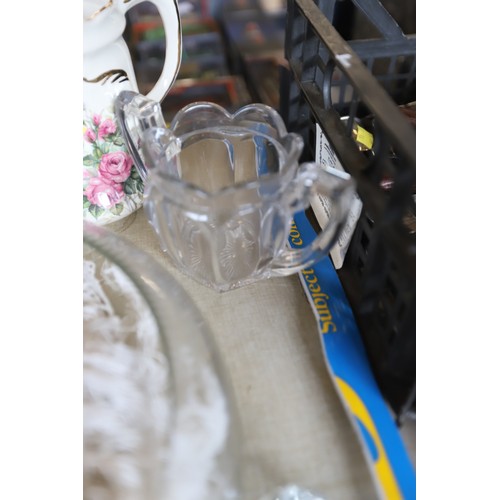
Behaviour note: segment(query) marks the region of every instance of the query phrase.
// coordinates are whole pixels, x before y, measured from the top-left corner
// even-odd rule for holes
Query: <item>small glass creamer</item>
[[[334,244],[345,220],[354,190],[354,183],[345,172],[327,172],[315,163],[298,163],[304,142],[298,134],[288,133],[281,117],[277,111],[264,104],[250,104],[232,114],[217,104],[202,102],[189,104],[177,113],[168,128],[164,122],[160,104],[132,91],[123,91],[115,102],[116,113],[130,152],[145,181],[145,211],[158,236],[162,247],[179,269],[192,278],[220,292],[229,290],[266,278],[292,274],[312,265],[325,256]],[[294,213],[307,209],[311,196],[317,193],[327,196],[332,202],[330,221],[312,243],[300,249],[290,249],[287,243]]]

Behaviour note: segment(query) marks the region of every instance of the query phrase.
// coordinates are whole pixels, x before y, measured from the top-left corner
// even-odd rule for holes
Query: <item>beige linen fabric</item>
[[[222,294],[213,291],[195,282],[173,267],[168,258],[161,250],[155,234],[141,209],[114,227],[115,231],[155,258],[178,280],[197,306],[211,329],[232,386],[242,428],[243,482],[248,500],[258,500],[259,496],[283,485],[293,483],[313,491],[329,500],[368,499],[376,498],[375,488],[360,445],[327,371],[314,316],[306,299],[297,275],[264,281]]]

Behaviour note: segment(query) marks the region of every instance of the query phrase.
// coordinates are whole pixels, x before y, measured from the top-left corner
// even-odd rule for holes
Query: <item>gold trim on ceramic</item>
[[[112,6],[113,2],[113,0],[108,0],[108,2],[103,6],[94,12],[89,16],[85,19],[87,20],[91,20],[93,19],[99,14],[103,11]]]
[[[176,11],[178,23],[178,46],[177,61],[177,65],[174,76],[171,83],[170,83],[169,87],[165,93],[165,96],[170,90],[175,82],[179,72],[182,60],[182,29],[181,18],[180,14],[177,0],[174,0],[174,3]],[[165,32],[167,27],[164,26]]]
[[[127,73],[121,69],[113,69],[108,71],[107,71],[96,77],[92,79],[88,79],[83,76],[83,80],[88,83],[96,83],[101,82],[101,85],[104,85],[112,76],[111,82],[114,83],[116,82],[121,83],[125,81],[129,80]]]
[[[166,96],[173,86],[179,73],[182,61],[182,30],[181,17],[179,9],[177,0],[173,0],[176,11],[177,16],[178,28],[178,35],[177,42],[178,40],[177,65],[172,80],[169,85],[169,86],[164,93],[164,97]],[[165,36],[167,33],[167,27],[164,21],[163,25],[165,32]],[[167,49],[165,52],[165,58],[166,56]],[[168,43],[167,39],[165,43]]]

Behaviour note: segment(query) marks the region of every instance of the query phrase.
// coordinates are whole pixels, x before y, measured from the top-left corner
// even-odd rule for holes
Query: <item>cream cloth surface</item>
[[[327,370],[315,319],[302,289],[298,275],[270,279],[220,294],[195,282],[176,269],[161,250],[158,240],[142,209],[118,223],[108,227],[152,256],[181,284],[201,312],[213,334],[231,385],[241,425],[243,460],[242,464],[243,484],[248,500],[256,500],[265,493],[287,484],[296,484],[323,496],[326,500],[373,499],[377,497],[375,487],[361,447]],[[403,433],[411,458],[415,462],[415,423],[406,424]]]

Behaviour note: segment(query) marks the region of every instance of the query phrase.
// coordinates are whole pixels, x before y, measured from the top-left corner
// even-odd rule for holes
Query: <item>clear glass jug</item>
[[[249,104],[233,114],[213,103],[199,102],[188,105],[177,113],[168,129],[165,124],[159,103],[134,92],[124,91],[116,98],[115,107],[118,121],[132,156],[145,182],[144,208],[164,250],[179,269],[189,276],[217,291],[226,291],[266,278],[292,274],[310,266],[328,254],[344,224],[354,190],[354,183],[345,172],[327,172],[315,163],[298,164],[304,141],[298,134],[288,133],[279,114],[271,107],[261,104]],[[294,213],[307,208],[313,193],[320,193],[332,200],[332,210],[329,222],[312,243],[292,250],[287,244]]]

